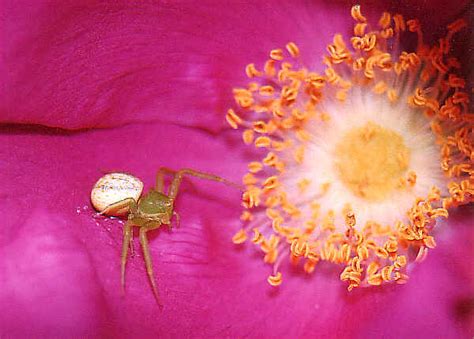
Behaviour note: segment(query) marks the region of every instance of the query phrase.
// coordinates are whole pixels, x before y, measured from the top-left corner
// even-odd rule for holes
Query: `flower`
[[[251,62],[244,71],[251,80],[246,87],[233,89],[234,98],[240,114],[230,108],[225,118],[233,129],[243,128],[242,137],[244,144],[255,146],[257,160],[249,163],[243,182],[246,188],[242,198],[245,209],[240,218],[247,224],[232,238],[235,244],[243,243],[252,229],[252,241],[265,253],[264,261],[273,265],[273,273],[267,278],[271,286],[279,286],[282,282],[281,263],[287,256],[296,267],[303,260],[306,273],[313,273],[320,260],[345,266],[339,278],[349,283],[348,290],[361,286],[377,286],[387,282],[406,283],[408,279],[406,272],[410,261],[421,262],[436,245],[433,234],[437,220],[448,217],[451,209],[474,201],[473,165],[474,143],[474,119],[469,110],[469,97],[465,80],[455,73],[462,67],[458,59],[450,55],[453,36],[467,26],[466,21],[460,18],[447,26],[448,34],[431,48],[423,40],[423,32],[418,19],[405,20],[402,15],[383,12],[375,29],[362,13],[360,5],[354,5],[350,11],[355,22],[350,49],[341,34],[336,34],[323,61],[326,66],[323,72],[319,73],[307,68],[301,60],[299,47],[293,42],[286,43],[286,50],[272,49],[261,71]],[[405,51],[401,46],[405,31],[416,33],[418,40],[415,52]]]
[[[13,337],[88,336],[163,336],[178,337],[262,336],[347,335],[351,333],[402,336],[437,335],[452,337],[471,334],[472,296],[469,249],[473,234],[466,222],[472,215],[471,207],[461,208],[450,216],[448,226],[432,255],[412,273],[410,284],[348,292],[340,287],[331,268],[322,268],[328,272],[308,277],[295,271],[277,291],[269,287],[259,261],[251,259],[252,247],[236,248],[231,242],[232,232],[239,227],[239,192],[216,184],[191,180],[183,185],[176,207],[182,218],[179,230],[155,232],[149,239],[164,310],[157,309],[139,251],[129,260],[126,295],[120,296],[120,262],[121,225],[117,220],[95,219],[88,201],[91,187],[104,171],[127,171],[144,180],[146,188],[152,186],[159,165],[173,168],[192,167],[237,181],[247,168],[246,150],[231,142],[233,133],[226,128],[222,114],[231,103],[231,89],[244,79],[236,70],[242,69],[249,60],[263,60],[266,52],[289,41],[307,41],[298,45],[305,55],[321,55],[327,40],[337,31],[343,32],[348,25],[346,5],[270,3],[239,4],[217,7],[215,3],[154,5],[150,4],[51,2],[13,2],[2,5],[2,90],[0,94],[1,133],[2,222],[0,274],[1,335]],[[456,6],[447,8],[439,22],[444,24],[457,16]]]

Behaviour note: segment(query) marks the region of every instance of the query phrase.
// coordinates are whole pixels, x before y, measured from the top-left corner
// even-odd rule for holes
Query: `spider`
[[[171,229],[171,218],[176,215],[177,226],[179,223],[179,216],[174,210],[174,204],[182,179],[186,175],[219,182],[242,189],[239,186],[218,176],[186,168],[176,171],[161,166],[157,174],[155,187],[141,197],[143,183],[137,178],[125,173],[113,173],[105,175],[95,185],[91,194],[91,200],[94,207],[98,210],[100,215],[115,216],[129,215],[124,225],[121,261],[121,283],[122,291],[125,292],[125,272],[129,247],[132,247],[133,226],[139,227],[139,239],[143,251],[145,264],[149,280],[156,300],[159,306],[162,307],[157,287],[155,281],[147,236],[147,232],[157,229],[162,225],[168,225]],[[164,188],[164,181],[165,175],[171,175],[172,179],[167,194]]]

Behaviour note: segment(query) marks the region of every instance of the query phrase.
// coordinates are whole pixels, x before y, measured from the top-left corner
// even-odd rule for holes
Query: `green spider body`
[[[138,227],[150,227],[154,228],[163,224],[170,225],[171,221],[171,217],[173,214],[173,200],[169,197],[162,193],[152,189],[149,192],[139,199],[136,210],[132,210],[128,217],[128,220]]]

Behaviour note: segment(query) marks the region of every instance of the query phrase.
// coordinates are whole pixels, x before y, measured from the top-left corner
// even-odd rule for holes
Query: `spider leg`
[[[176,218],[176,227],[179,228],[180,224],[180,218],[179,214],[175,211],[173,211],[173,214]],[[171,229],[171,222],[169,226]]]
[[[128,211],[133,213],[136,212],[137,208],[137,202],[132,198],[127,198],[110,205],[109,205],[102,210],[99,214],[100,215],[119,215],[127,213]]]
[[[134,247],[133,234],[133,228],[132,230],[132,236],[130,238],[129,249],[130,247],[130,253],[131,257],[134,257],[135,253]]]
[[[150,228],[146,228],[142,227],[144,228],[140,228],[139,235],[140,242],[142,247],[147,272],[153,291],[156,300],[159,306],[162,307],[157,287],[155,281],[153,271],[152,263],[149,249],[148,240],[146,235],[147,231],[158,227]]]
[[[121,286],[123,294],[125,291],[125,273],[128,251],[128,249],[132,241],[132,237],[133,231],[132,229],[133,225],[130,221],[127,221],[124,226],[123,237],[122,251],[121,258]]]
[[[171,199],[175,199],[178,193],[179,187],[184,176],[188,175],[196,177],[203,179],[210,180],[223,183],[229,186],[232,186],[242,190],[241,186],[227,180],[218,176],[212,174],[201,172],[191,169],[186,168],[175,172],[169,169],[163,167],[159,170],[166,173],[173,174],[174,172],[174,177],[170,186],[168,195]]]
[[[156,184],[155,189],[159,192],[164,193],[164,177],[165,175],[169,175],[174,177],[176,173],[176,171],[170,169],[165,167],[162,167],[158,170],[156,178]]]

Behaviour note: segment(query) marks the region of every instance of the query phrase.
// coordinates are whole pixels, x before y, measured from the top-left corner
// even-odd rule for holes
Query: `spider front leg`
[[[132,222],[128,220],[124,225],[123,236],[122,250],[121,259],[121,284],[122,292],[125,293],[125,272],[127,260],[128,250],[129,247],[132,243],[133,228],[133,224]]]
[[[153,291],[154,295],[159,306],[162,307],[159,296],[158,290],[155,281],[149,247],[147,238],[146,233],[150,230],[158,228],[160,225],[152,227],[141,227],[139,233],[139,237],[143,252],[147,272]]]
[[[137,206],[137,202],[132,198],[127,198],[107,206],[99,213],[100,215],[119,216],[120,216],[127,213],[136,213],[138,208]]]
[[[132,247],[132,239],[133,231],[132,233],[133,222],[130,220],[132,215],[136,213],[138,209],[137,202],[133,198],[129,198],[122,200],[108,206],[99,214],[112,215],[122,214],[129,211],[129,218],[124,225],[123,238],[121,260],[121,286],[123,293],[125,290],[125,270],[127,261],[128,251],[129,247]]]
[[[175,211],[173,211],[173,216],[175,216],[176,220],[176,227],[179,228],[180,224],[180,215]],[[171,222],[169,226],[171,229]]]
[[[175,178],[177,171],[164,167],[160,167],[157,173],[156,178],[156,183],[155,188],[158,192],[166,194],[164,187],[165,181],[164,177],[167,175],[172,176],[170,177]]]
[[[164,182],[164,174],[172,175],[173,177],[169,190],[168,194],[169,198],[174,200],[178,193],[181,182],[184,176],[188,175],[204,179],[223,183],[229,186],[237,187],[239,189],[243,189],[238,185],[218,176],[211,174],[198,171],[191,169],[186,168],[178,171],[174,171],[165,167],[159,169],[157,176],[157,189],[163,190]]]

